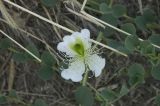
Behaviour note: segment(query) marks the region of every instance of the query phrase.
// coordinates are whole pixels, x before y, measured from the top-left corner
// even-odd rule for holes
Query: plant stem
[[[86,86],[88,75],[89,70],[88,72],[87,68],[82,82],[82,86]]]
[[[106,102],[106,100],[103,96],[103,95],[98,92],[97,89],[94,88],[91,84],[87,83],[88,86],[97,94]],[[108,101],[107,100],[107,102],[108,102]]]

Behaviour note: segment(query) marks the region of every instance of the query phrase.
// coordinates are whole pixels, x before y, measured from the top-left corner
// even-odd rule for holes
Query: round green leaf
[[[146,26],[146,22],[144,18],[145,17],[139,16],[138,15],[135,19],[136,26],[141,30],[147,30]]]
[[[94,100],[93,94],[89,88],[85,86],[80,86],[82,87],[79,87],[75,93],[75,98],[77,102],[78,103],[82,105],[83,106],[93,106]]]
[[[136,48],[137,48],[140,42],[137,37],[138,36],[127,36],[127,38],[125,40],[125,47],[130,51],[134,51],[135,49]]]
[[[121,46],[122,46],[122,43],[115,40],[110,39],[106,39],[107,45],[111,47],[116,49]]]
[[[123,24],[121,27],[121,29],[131,34],[136,35],[136,30],[135,26],[131,23],[125,23],[127,24]]]
[[[160,46],[160,35],[156,34],[155,34],[151,36],[150,35],[149,39],[151,42],[152,43],[156,45]]]
[[[160,80],[160,64],[159,64],[155,66],[154,66],[151,72],[152,75],[155,79]]]
[[[58,0],[41,0],[42,4],[43,4],[48,7],[53,7],[57,4]]]
[[[155,53],[155,48],[154,47],[149,41],[145,40],[145,41],[140,42],[140,50],[142,54],[150,54]]]
[[[49,52],[45,51],[44,51],[41,56],[41,59],[43,63],[47,65],[52,66],[55,64],[56,64],[56,60],[55,59]]]
[[[117,4],[113,6],[113,13],[116,17],[120,17],[126,14],[127,10],[125,6],[123,5]]]
[[[151,9],[148,9],[144,10],[143,16],[145,19],[146,23],[151,23],[155,21],[155,14],[153,10]]]
[[[36,101],[35,101],[33,106],[48,106],[46,102],[44,100],[40,99],[36,99]]]
[[[101,3],[100,6],[100,11],[106,14],[111,13],[112,13],[112,9],[109,7],[108,6],[106,3]]]
[[[54,71],[51,67],[46,65],[42,65],[38,71],[37,72],[38,76],[43,80],[49,80],[53,77],[54,73]]]
[[[105,14],[103,15],[102,15],[101,19],[106,22],[114,26],[116,26],[118,23],[118,19],[114,16],[112,15],[114,14]]]
[[[145,71],[142,65],[136,63],[132,65],[131,65],[128,70],[129,82],[130,85],[133,85],[137,83],[141,83],[145,81],[144,80]]]

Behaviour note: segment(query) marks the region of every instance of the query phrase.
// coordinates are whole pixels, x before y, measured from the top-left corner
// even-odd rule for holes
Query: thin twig
[[[54,98],[54,96],[42,94],[34,93],[24,92],[16,91],[17,94],[25,95],[34,96],[45,97]]]
[[[97,25],[98,26],[102,26],[100,27],[105,28],[105,26],[99,22],[94,20],[90,19],[84,15],[77,12],[67,7],[66,7],[68,11],[74,14],[87,20],[88,21],[89,21]]]
[[[40,59],[31,52],[24,47],[15,40],[8,35],[4,32],[1,30],[0,31],[1,33],[8,38],[22,49],[32,56],[33,57],[40,62],[41,62],[41,59]]]
[[[142,0],[138,0],[139,8],[141,14],[143,14],[143,11]]]
[[[45,9],[44,5],[43,8],[47,15],[50,20],[53,21],[51,16],[48,11],[46,7]],[[55,31],[58,36],[61,41],[62,39],[62,38],[60,34],[58,32],[54,25],[53,26],[53,30],[55,30]]]
[[[8,83],[8,89],[9,91],[12,90],[14,82],[16,71],[14,61],[15,60],[11,59],[10,64],[9,72]]]
[[[81,11],[83,11],[87,2],[87,0],[84,0],[83,5],[82,3]]]

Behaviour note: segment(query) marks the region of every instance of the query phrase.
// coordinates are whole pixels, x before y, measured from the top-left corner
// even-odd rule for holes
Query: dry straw
[[[62,29],[71,33],[76,32],[63,26],[59,24],[47,19],[47,18],[41,16],[31,11],[16,4],[8,0],[3,0],[6,2],[11,5],[16,7],[22,10],[23,11],[24,11],[38,18],[51,24],[57,26],[57,27]],[[101,43],[94,40],[91,40],[92,42],[104,47],[113,51],[126,57],[127,57],[127,54],[124,53],[117,50],[106,45]]]
[[[7,11],[6,7],[5,6],[1,0],[0,1],[0,10],[4,19],[8,22],[11,27],[16,28],[18,27],[14,20],[13,19]]]
[[[31,52],[25,48],[15,40],[8,35],[4,32],[1,30],[0,29],[0,33],[1,33],[8,38],[22,49],[32,56],[33,57],[40,62],[41,62],[41,59],[40,59]]]

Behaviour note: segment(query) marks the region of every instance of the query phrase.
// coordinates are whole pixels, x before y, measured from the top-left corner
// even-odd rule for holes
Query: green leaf
[[[12,45],[11,41],[7,38],[4,38],[0,40],[0,49],[7,49],[11,47]]]
[[[131,23],[125,23],[127,24],[123,24],[121,27],[121,29],[131,34],[136,35],[136,30],[135,26]]]
[[[151,54],[155,53],[155,48],[154,47],[149,41],[145,40],[146,41],[141,41],[140,44],[140,50],[142,54]]]
[[[135,19],[136,26],[141,30],[147,30],[146,25],[146,19],[145,21],[144,17],[140,16],[137,16]]]
[[[114,14],[105,14],[103,15],[102,15],[101,19],[106,22],[114,26],[116,26],[118,23],[118,19],[114,16],[112,15]]]
[[[127,38],[125,40],[125,47],[130,51],[134,51],[138,46],[140,42],[141,41],[139,41],[137,36],[127,36]]]
[[[115,99],[115,97],[116,99],[118,95],[113,91],[107,88],[105,89],[104,89],[101,93],[103,97],[109,101],[111,101]]]
[[[100,6],[100,11],[106,14],[111,13],[112,13],[112,9],[105,3],[101,3]]]
[[[155,99],[156,106],[160,106],[160,95],[157,95]]]
[[[120,46],[116,49],[126,54],[131,54],[131,50],[130,52],[126,47],[122,46]]]
[[[83,106],[93,106],[94,100],[93,94],[90,89],[91,88],[89,88],[85,86],[82,86],[78,88],[75,93],[75,98],[77,102],[78,103],[82,105]]]
[[[145,81],[144,80],[145,71],[142,65],[136,63],[132,65],[131,65],[128,70],[129,82],[130,85],[133,85],[137,83],[141,83]]]
[[[41,3],[46,6],[48,7],[52,7],[51,8],[55,6],[56,6],[57,2],[59,1],[57,0],[41,0]]]
[[[13,53],[13,56],[12,57],[15,61],[24,63],[25,62],[31,59],[27,57],[26,53],[22,52],[17,52],[19,53]]]
[[[32,44],[30,44],[25,48],[27,49],[36,56],[39,57],[40,57],[39,51],[38,50],[35,45],[31,43]],[[27,57],[33,59],[34,59],[32,56],[25,52]]]
[[[53,76],[55,71],[49,66],[45,65],[42,65],[38,71],[37,72],[38,76],[43,80],[50,80]]]
[[[115,40],[110,39],[106,39],[107,45],[109,45],[111,47],[116,49],[117,48],[123,45],[122,44],[122,43]]]
[[[56,64],[56,60],[55,59],[48,51],[44,51],[41,56],[41,59],[43,63],[49,66],[52,66]]]
[[[40,99],[36,99],[36,101],[35,101],[33,106],[50,106],[48,105],[47,104],[44,100]]]
[[[126,14],[127,10],[125,6],[120,4],[117,4],[113,6],[113,13],[116,17],[120,17]]]
[[[153,10],[151,9],[148,9],[144,10],[143,16],[145,19],[146,23],[150,23],[154,22],[156,17],[155,18],[155,14]]]
[[[158,80],[160,80],[160,64],[156,65],[155,65],[152,70],[151,73],[153,77],[154,78]]]
[[[160,35],[158,34],[153,34],[153,35],[149,37],[149,39],[151,42],[152,43],[156,45],[160,46]]]
[[[6,97],[0,94],[0,104],[4,104],[8,102],[7,101]]]
[[[155,19],[156,19],[154,11],[150,9],[146,9],[143,14],[142,16],[138,16],[135,18],[135,22],[138,28],[142,30],[147,30],[147,25],[153,23],[154,23]]]

